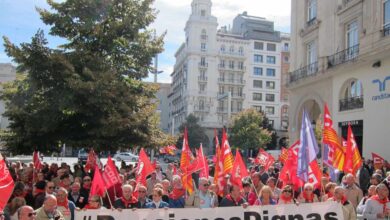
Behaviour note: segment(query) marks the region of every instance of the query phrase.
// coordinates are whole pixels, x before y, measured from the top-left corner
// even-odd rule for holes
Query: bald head
[[[18,214],[18,220],[35,220],[36,218],[36,214],[33,208],[30,206],[25,205],[20,207],[17,212]]]
[[[56,211],[57,205],[57,200],[55,196],[53,195],[47,195],[44,200],[43,207],[46,213],[54,213]]]

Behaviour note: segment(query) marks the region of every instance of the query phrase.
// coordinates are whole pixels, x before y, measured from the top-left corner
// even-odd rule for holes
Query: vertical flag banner
[[[199,177],[204,177],[208,179],[209,177],[209,169],[207,159],[204,155],[203,150],[202,143],[197,151],[197,158],[198,162],[197,162],[200,169]]]
[[[235,161],[234,159],[233,167],[231,173],[230,182],[234,185],[236,185],[240,187],[241,190],[243,188],[242,183],[242,179],[249,176],[249,174],[246,167],[244,162],[238,149],[236,151]]]
[[[356,175],[357,170],[359,169],[362,163],[362,161],[359,150],[358,149],[350,123],[348,126],[348,132],[346,153],[345,160],[344,168],[344,172],[349,173],[353,173],[351,174]]]
[[[231,150],[225,130],[223,130],[222,142],[221,151],[222,156],[221,160],[223,161],[223,171],[225,175],[231,172],[231,170],[233,166],[233,156]]]
[[[182,172],[182,180],[184,188],[191,194],[194,190],[194,188],[191,174],[189,173],[189,169],[191,165],[191,161],[193,160],[193,155],[190,149],[188,142],[188,133],[187,128],[185,128],[184,133],[182,151],[180,163],[180,168]]]
[[[215,158],[215,165],[214,182],[218,187],[219,190],[218,194],[222,196],[223,194],[223,189],[226,183],[224,180],[223,165],[223,161],[220,159],[222,158],[221,154],[221,150],[218,138],[217,132],[218,131],[214,130],[215,136],[216,151]]]
[[[35,150],[33,153],[33,164],[35,169],[39,170],[43,168],[43,165],[41,161],[40,160],[39,155],[39,151]]]
[[[0,209],[3,210],[7,204],[9,199],[13,192],[14,186],[14,181],[5,162],[5,161],[1,154],[0,155],[0,195],[1,193],[0,200]]]
[[[300,137],[300,142],[298,154],[298,161],[297,174],[302,181],[307,182],[308,180],[309,170],[309,166],[312,161],[315,160],[319,150],[315,136],[312,128],[310,119],[307,114],[306,110],[304,110],[303,113],[302,117],[302,121]]]
[[[106,188],[108,189],[118,183],[121,183],[121,178],[120,180],[119,174],[114,163],[111,158],[111,156],[109,156],[104,171],[102,175],[102,177],[105,183]]]

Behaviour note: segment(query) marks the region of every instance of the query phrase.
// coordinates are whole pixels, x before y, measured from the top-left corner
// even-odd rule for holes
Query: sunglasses
[[[146,193],[146,191],[137,191],[140,193]]]
[[[90,179],[84,179],[84,182],[88,182],[92,180]]]
[[[28,217],[36,216],[36,212],[31,212],[33,213],[28,213]]]
[[[55,189],[55,187],[53,186],[49,186],[48,189]]]
[[[306,191],[313,191],[313,189],[303,189]]]
[[[210,186],[210,184],[203,184],[204,187],[206,187]]]
[[[286,190],[282,192],[292,193],[292,191],[290,190]]]

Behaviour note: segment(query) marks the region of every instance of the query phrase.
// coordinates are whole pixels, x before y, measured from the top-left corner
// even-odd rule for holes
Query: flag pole
[[[107,189],[105,189],[109,202],[111,209],[115,208],[113,207],[111,199]]]

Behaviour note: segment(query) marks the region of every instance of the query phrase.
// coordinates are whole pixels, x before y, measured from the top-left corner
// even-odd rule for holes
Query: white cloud
[[[212,14],[218,18],[219,26],[231,26],[235,16],[246,11],[250,15],[262,17],[275,22],[275,29],[282,31],[290,31],[290,22],[291,4],[290,0],[212,0]],[[184,30],[185,24],[189,17],[191,12],[191,4],[192,0],[156,0],[154,6],[159,12],[156,21],[152,26],[160,34],[167,30],[167,34],[165,38],[165,51],[159,56],[164,58],[159,68],[165,70],[168,66],[172,71],[174,63],[174,54],[184,40],[185,36]],[[169,77],[171,70],[169,74],[159,77],[159,81]]]

